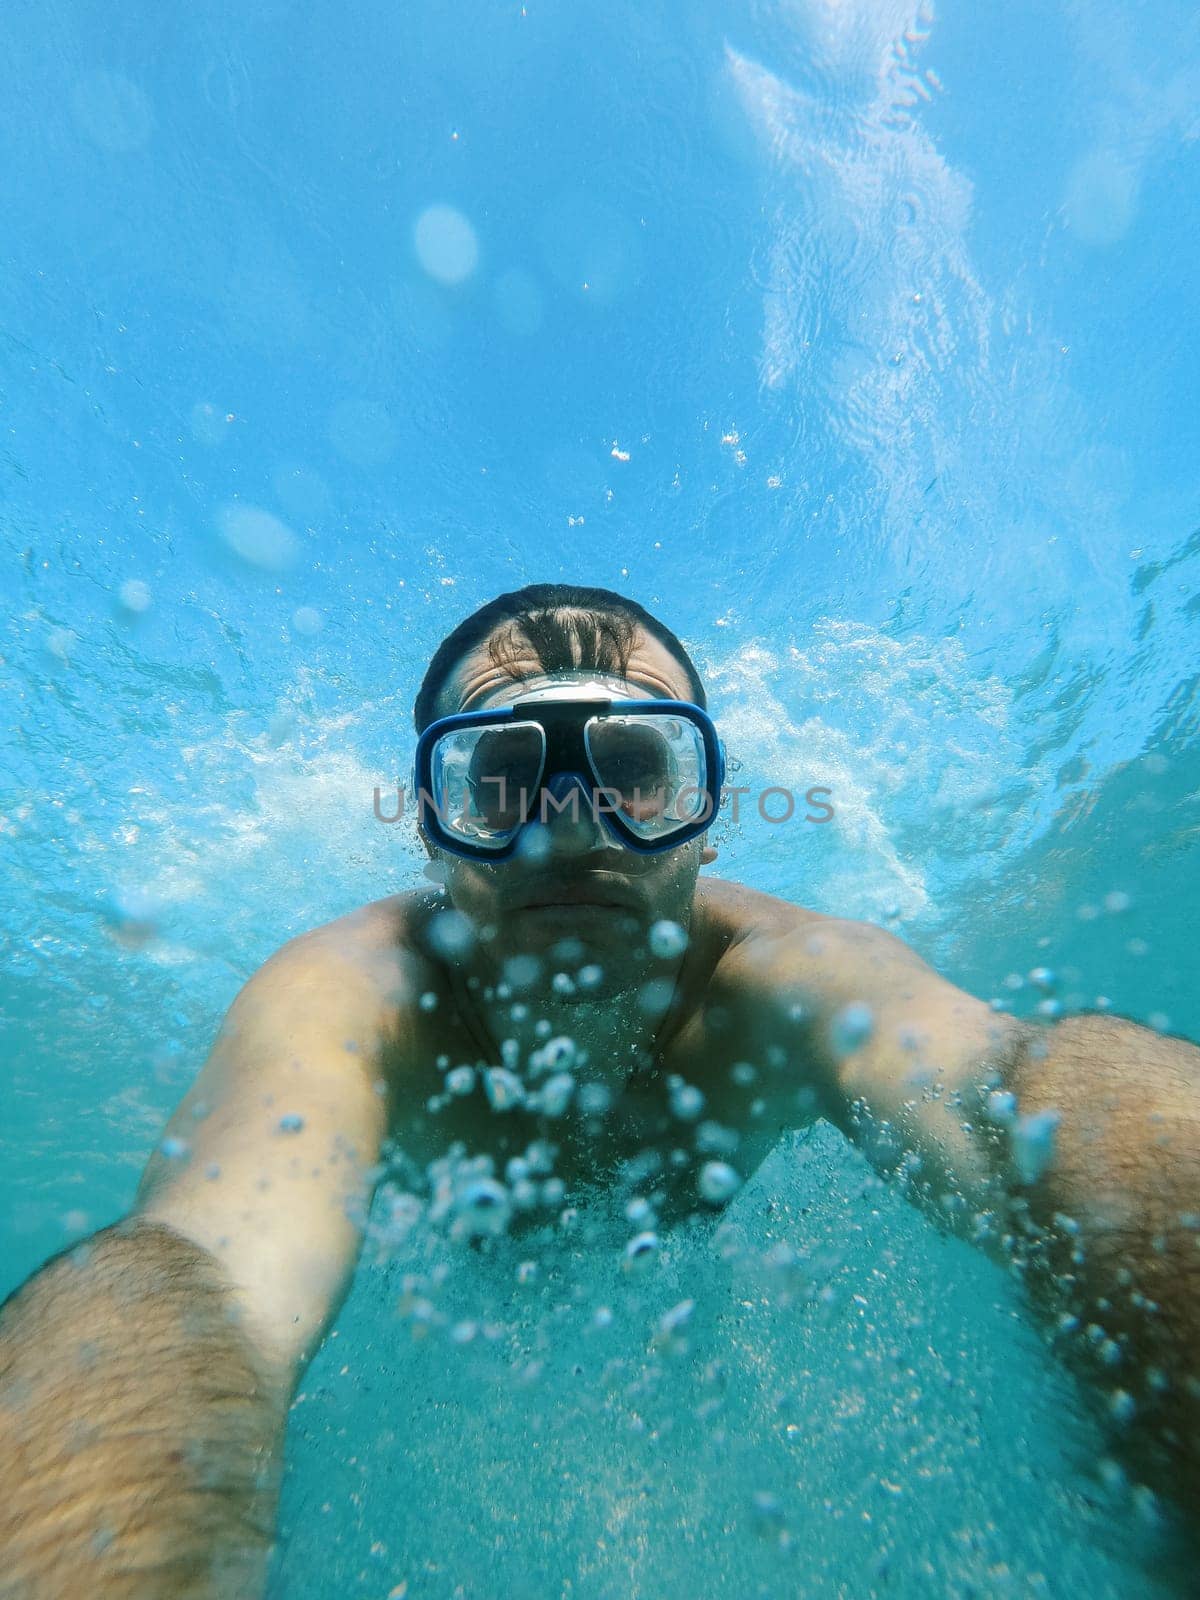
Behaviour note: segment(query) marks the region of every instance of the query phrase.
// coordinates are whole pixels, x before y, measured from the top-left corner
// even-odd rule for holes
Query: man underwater
[[[1126,1435],[1145,1475],[1193,1504],[1200,1475],[1200,1050],[1110,1015],[1074,1015],[1052,1025],[1023,1024],[945,982],[891,934],[698,874],[717,854],[704,840],[720,800],[724,756],[698,674],[680,640],[640,606],[607,590],[540,584],[500,597],[461,623],[436,651],[415,703],[422,835],[437,885],[383,899],[287,943],[246,983],[146,1172],[131,1217],[51,1261],[10,1300],[0,1318],[0,1591],[1,1600],[258,1596],[271,1544],[288,1401],[348,1288],[384,1146],[417,1175],[461,1144],[479,1180],[461,1193],[454,1225],[467,1236],[527,1221],[548,1176],[564,1202],[634,1169],[658,1222],[723,1202],[787,1130],[825,1116],[933,1217],[1024,1271],[1044,1314],[1079,1319],[1131,1418]],[[530,1147],[545,1158],[530,1184]],[[717,1150],[699,1131],[724,1131]]]

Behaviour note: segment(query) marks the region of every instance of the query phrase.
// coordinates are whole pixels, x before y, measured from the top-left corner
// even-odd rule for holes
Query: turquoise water
[[[283,939],[418,878],[416,837],[373,820],[371,792],[409,769],[411,700],[431,651],[460,617],[501,590],[552,578],[615,587],[654,609],[693,649],[742,783],[832,788],[832,827],[723,822],[716,872],[822,910],[884,922],[972,992],[1033,1006],[1007,978],[1052,965],[1069,1008],[1106,997],[1125,1015],[1200,1038],[1192,907],[1200,878],[1195,637],[1200,569],[1195,258],[1200,139],[1200,22],[1184,2],[915,7],[896,0],[607,7],[204,4],[187,11],[10,7],[0,97],[0,524],[4,553],[0,1199],[0,1290],[129,1205],[143,1163],[239,985]],[[310,1370],[293,1418],[275,1595],[534,1595],[1155,1593],[1156,1531],[1132,1494],[1104,1483],[1104,1442],[996,1268],[929,1231],[825,1128],[775,1155],[735,1200],[724,1236],[687,1229],[645,1278],[618,1270],[628,1225],[598,1204],[579,1240],[516,1246],[481,1263],[378,1224],[338,1329]],[[696,1310],[674,1334],[660,1319],[689,1298]]]

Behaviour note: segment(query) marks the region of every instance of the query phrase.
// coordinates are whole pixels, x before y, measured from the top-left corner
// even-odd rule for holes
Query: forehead
[[[439,697],[439,716],[463,710],[475,710],[506,703],[518,697],[525,685],[513,677],[518,671],[529,679],[544,677],[545,671],[534,652],[521,642],[513,653],[511,670],[499,669],[492,661],[485,641],[461,659]],[[691,699],[691,690],[684,667],[661,642],[639,631],[629,657],[625,681],[630,687],[630,697]]]

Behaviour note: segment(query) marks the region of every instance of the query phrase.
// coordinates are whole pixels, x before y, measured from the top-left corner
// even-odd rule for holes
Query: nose
[[[605,845],[600,820],[595,814],[582,779],[574,773],[556,773],[539,794],[532,817],[523,830],[518,845],[518,853],[531,860],[566,859],[591,853]]]

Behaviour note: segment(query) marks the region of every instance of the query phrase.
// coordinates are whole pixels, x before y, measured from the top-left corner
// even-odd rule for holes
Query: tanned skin
[[[538,1137],[553,1143],[568,1195],[609,1179],[625,1158],[681,1140],[666,1088],[673,1074],[702,1090],[708,1116],[739,1132],[735,1166],[747,1178],[785,1131],[825,1115],[925,1210],[1023,1272],[1043,1313],[1104,1331],[1080,1347],[1107,1347],[1102,1384],[1127,1396],[1119,1418],[1134,1471],[1190,1508],[1200,1486],[1200,1050],[1113,1017],[1083,1016],[1032,1029],[955,988],[891,935],[698,874],[716,855],[699,840],[655,857],[627,853],[590,821],[561,816],[549,824],[549,853],[534,868],[434,857],[443,884],[378,901],[283,946],[238,994],[200,1076],[166,1130],[189,1154],[151,1159],[131,1218],[49,1263],[12,1298],[0,1317],[0,1600],[231,1600],[260,1595],[269,1553],[287,1403],[350,1283],[381,1148],[390,1140],[418,1171],[456,1142],[503,1162]],[[602,1118],[493,1111],[481,1090],[447,1099],[436,1058],[500,1065],[500,1041],[516,1038],[525,1060],[539,1019],[576,1041],[579,1083],[604,1083],[612,1103]],[[464,658],[444,691],[440,712],[504,704],[541,671],[532,654],[501,672],[483,647]],[[640,636],[625,672],[630,696],[688,698],[687,678],[669,650]],[[1018,1117],[1060,1112],[1052,1160],[1024,1183],[1011,1148]],[[696,1166],[663,1174],[662,1219],[696,1208]],[[516,953],[538,956],[543,974],[518,993],[503,990],[504,963]],[[597,986],[565,996],[548,986],[555,969],[600,966]],[[656,958],[646,935],[662,919],[686,929],[686,948]],[[664,1007],[648,1015],[640,1000],[648,979],[663,979]],[[872,1024],[846,1039],[845,1009],[868,1006]]]

